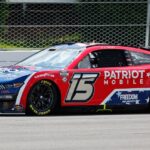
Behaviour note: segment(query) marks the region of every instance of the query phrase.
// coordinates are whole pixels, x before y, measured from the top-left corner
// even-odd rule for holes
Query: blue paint
[[[150,90],[144,90],[138,89],[140,90],[128,91],[118,91],[114,93],[106,103],[106,104],[111,105],[126,105],[141,104],[145,104],[149,103],[150,95]]]

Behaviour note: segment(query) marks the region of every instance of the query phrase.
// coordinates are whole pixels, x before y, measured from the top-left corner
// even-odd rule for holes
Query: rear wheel
[[[56,111],[58,104],[58,93],[55,85],[51,82],[47,80],[42,80],[38,82],[37,82],[31,89],[28,96],[27,101],[27,105],[26,114],[29,115],[38,115],[42,116],[47,115]]]

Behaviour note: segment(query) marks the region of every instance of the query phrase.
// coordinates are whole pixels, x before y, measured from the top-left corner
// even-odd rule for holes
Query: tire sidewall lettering
[[[41,116],[47,115],[52,112],[53,106],[54,105],[49,106],[51,107],[44,110],[38,111],[34,106],[32,103],[32,99],[31,101],[30,96],[28,96],[29,99],[28,100],[29,104],[28,107],[31,111],[32,113],[33,111],[33,114]],[[52,88],[52,90],[54,90],[52,82],[45,79],[42,80],[37,82],[36,81],[35,85],[32,85],[34,86],[30,89],[31,91],[35,88],[36,84],[42,84],[46,86],[48,86]],[[54,101],[54,96],[55,95],[51,95],[51,97],[53,97],[51,100]],[[53,94],[52,92],[51,94]],[[30,92],[29,93],[30,95]]]

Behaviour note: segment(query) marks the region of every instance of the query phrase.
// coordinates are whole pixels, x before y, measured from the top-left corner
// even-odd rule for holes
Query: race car
[[[150,108],[150,51],[142,48],[137,48],[125,46],[101,44],[95,43],[96,44],[80,43],[66,43],[56,45],[41,51],[14,65],[6,67],[0,67],[0,111],[2,112],[11,111],[24,112],[28,115],[46,115],[54,113],[64,108],[70,108],[70,110],[74,108],[94,108],[97,110],[111,110],[129,108],[143,108],[145,109]]]

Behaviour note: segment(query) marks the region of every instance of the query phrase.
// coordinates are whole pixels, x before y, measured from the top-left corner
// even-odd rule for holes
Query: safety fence
[[[102,43],[117,44],[148,47],[150,43],[149,36],[150,20],[150,0],[83,0],[70,1],[70,2],[55,3],[55,2],[48,3],[36,2],[16,2],[0,1],[0,48],[4,49],[11,48],[41,48],[46,47],[54,43],[67,42],[71,41],[78,42],[89,42],[94,41]]]

